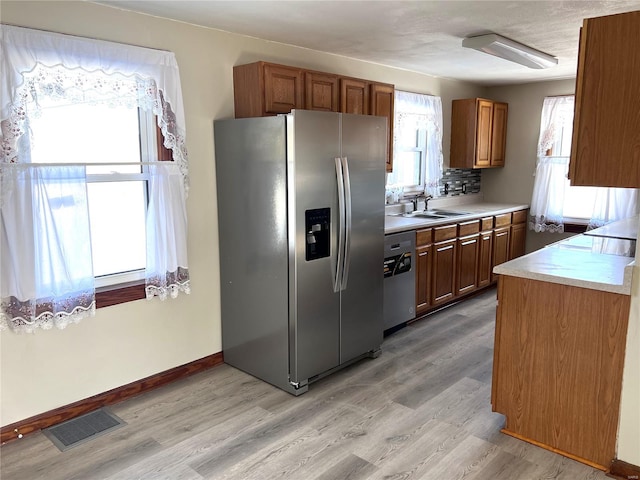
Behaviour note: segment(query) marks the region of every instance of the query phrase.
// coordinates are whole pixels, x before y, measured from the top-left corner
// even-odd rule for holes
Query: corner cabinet
[[[320,72],[260,61],[250,64],[235,66],[233,70],[235,118],[267,116],[288,113],[293,109],[301,109],[338,112],[354,114],[384,116],[387,120],[387,143],[386,172],[392,171],[393,154],[394,89],[393,85],[337,75],[332,73]]]
[[[572,185],[640,188],[640,96],[637,91],[640,74],[640,11],[628,13],[585,19],[581,32],[576,85],[575,110],[569,177]]]
[[[505,160],[508,104],[480,98],[452,100],[451,140],[450,153],[450,168],[491,168],[504,166]]]

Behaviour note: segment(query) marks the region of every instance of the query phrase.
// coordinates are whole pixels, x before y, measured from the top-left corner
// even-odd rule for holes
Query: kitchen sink
[[[470,212],[460,211],[450,211],[446,210],[434,209],[433,211],[434,213],[439,215],[443,215],[447,217],[452,216],[457,216],[466,215],[470,214]]]
[[[418,211],[402,213],[392,214],[392,216],[399,216],[407,218],[411,218],[418,217],[416,218],[435,219],[443,219],[456,216],[469,214],[469,212],[454,211],[440,210],[428,210],[426,211]]]
[[[440,219],[447,218],[447,216],[442,214],[438,214],[433,212],[421,211],[416,211],[412,212],[391,214],[390,216],[396,216],[408,218],[412,218],[417,217],[421,218]]]

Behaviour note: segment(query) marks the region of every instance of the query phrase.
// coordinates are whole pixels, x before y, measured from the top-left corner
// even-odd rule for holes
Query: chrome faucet
[[[433,198],[433,196],[429,194],[430,195],[425,195],[419,194],[421,195],[416,195],[412,200],[414,212],[418,210],[418,203],[420,199],[424,199],[425,203],[424,208],[424,210],[427,210],[428,201]]]
[[[424,209],[425,211],[428,210],[428,201],[434,198],[433,197],[431,194],[426,194],[428,195],[424,195],[425,204]]]

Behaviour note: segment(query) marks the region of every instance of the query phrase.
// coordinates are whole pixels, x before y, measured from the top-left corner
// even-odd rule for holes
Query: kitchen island
[[[587,235],[579,235],[495,267],[493,272],[499,275],[492,390],[492,409],[506,416],[503,432],[604,470],[608,469],[615,456],[623,368],[630,303],[632,265],[634,261],[637,229],[627,228],[621,238],[608,237],[605,230]],[[620,236],[620,229],[608,228]]]

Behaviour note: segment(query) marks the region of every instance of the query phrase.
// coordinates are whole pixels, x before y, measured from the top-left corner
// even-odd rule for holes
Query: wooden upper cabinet
[[[490,161],[490,165],[494,167],[504,166],[505,161],[506,141],[507,124],[508,104],[499,102],[494,102],[493,108],[492,129],[491,154]]]
[[[304,108],[304,98],[303,94],[304,82],[304,75],[303,70],[291,67],[261,62],[244,65],[234,67],[233,73],[234,81],[234,105],[236,118],[274,115],[282,113],[287,113],[296,108]]]
[[[583,185],[640,188],[640,95],[638,91],[638,81],[640,74],[640,11],[595,18],[585,19],[581,32],[576,88],[575,111],[569,176],[572,185]]]
[[[385,84],[373,83],[370,86],[370,107],[369,111],[370,115],[383,116],[387,119],[388,136],[387,147],[386,172],[391,172],[393,163],[393,130],[394,108],[394,86]]]
[[[505,161],[506,135],[508,104],[485,99],[476,98],[452,100],[452,119],[450,157],[450,168],[487,168],[504,166]]]
[[[489,167],[491,159],[491,144],[493,136],[492,133],[493,103],[486,100],[478,100],[477,105],[477,116],[476,137],[476,149],[474,163],[473,167]]]
[[[347,78],[340,78],[340,112],[344,113],[359,114],[363,114],[365,115],[369,113],[369,82],[362,80]]]
[[[316,72],[305,72],[305,109],[314,110],[339,112],[339,80],[337,75],[327,74]]]
[[[343,77],[335,74],[302,69],[259,61],[251,64],[235,66],[233,70],[235,118],[267,116],[288,113],[293,109],[301,109],[383,116],[387,118],[387,136],[386,171],[391,172],[393,160],[394,86],[355,78]]]

